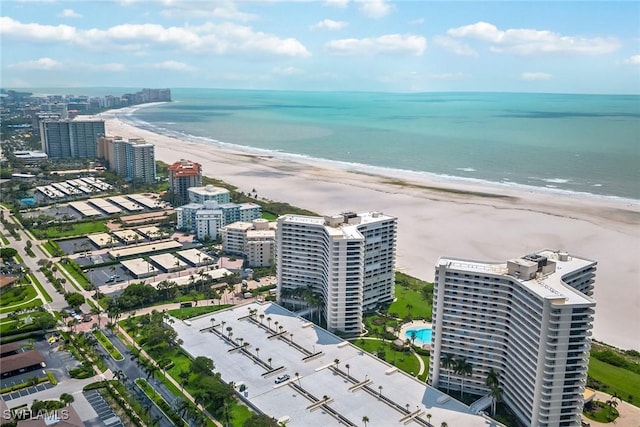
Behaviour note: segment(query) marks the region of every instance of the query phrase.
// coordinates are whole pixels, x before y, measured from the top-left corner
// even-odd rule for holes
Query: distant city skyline
[[[640,94],[640,6],[634,1],[602,2],[571,2],[477,1],[469,2],[357,0],[289,1],[111,1],[9,1],[4,1],[0,18],[1,86],[6,88],[85,87],[200,87],[244,89],[419,92],[426,91],[484,91]]]

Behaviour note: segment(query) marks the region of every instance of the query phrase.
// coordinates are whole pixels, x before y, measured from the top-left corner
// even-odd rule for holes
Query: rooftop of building
[[[204,356],[215,360],[215,369],[224,381],[246,386],[245,398],[262,411],[277,419],[288,419],[292,425],[335,425],[340,423],[333,417],[341,417],[355,425],[360,425],[364,414],[378,425],[421,425],[410,421],[411,416],[419,417],[422,425],[426,425],[427,414],[431,414],[433,423],[472,427],[497,425],[492,420],[471,413],[469,407],[306,320],[275,304],[269,303],[250,303],[184,321],[176,320],[172,326],[183,341],[183,348],[193,357]],[[236,343],[240,337],[246,346],[244,352],[227,338],[227,327],[231,328]],[[275,378],[285,374],[290,378],[277,384]],[[249,317],[249,309],[258,310],[252,321]],[[216,331],[212,331],[212,325],[216,325]]]
[[[509,277],[512,281],[520,284],[544,299],[552,299],[557,304],[595,304],[595,300],[567,285],[563,280],[563,276],[596,264],[595,261],[580,257],[570,255],[565,252],[545,249],[503,262],[493,263],[443,257],[439,259],[438,266],[445,265],[449,268],[473,273],[497,275]],[[531,271],[531,275],[522,274]]]
[[[10,355],[2,358],[0,364],[0,372],[3,374],[34,366],[35,365],[40,365],[44,363],[44,359],[38,350],[29,350],[28,351]]]
[[[187,191],[200,195],[215,195],[228,194],[230,190],[220,187],[216,187],[212,185],[208,185],[201,187],[189,187]]]
[[[363,225],[394,219],[396,218],[376,211],[360,213],[348,212],[336,215],[319,217],[300,215],[285,215],[282,221],[312,225],[323,226],[328,234],[335,238],[359,239],[364,237],[358,229]]]
[[[187,160],[182,159],[182,160],[176,162],[169,166],[167,170],[171,171],[173,176],[192,176],[201,175],[202,171],[202,167],[201,164]]]

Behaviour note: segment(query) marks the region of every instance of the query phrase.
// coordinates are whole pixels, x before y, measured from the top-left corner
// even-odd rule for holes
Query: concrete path
[[[610,423],[602,423],[591,420],[585,417],[582,417],[593,427],[606,427],[604,426],[613,427],[611,426],[620,427],[640,427],[640,408],[630,404],[630,403],[624,401],[620,401],[616,409],[618,410],[619,416],[616,420]],[[595,400],[605,402],[611,398],[611,395],[596,390]]]

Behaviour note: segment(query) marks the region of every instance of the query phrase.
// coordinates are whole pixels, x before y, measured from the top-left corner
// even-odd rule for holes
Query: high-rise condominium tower
[[[40,129],[42,150],[46,152],[50,158],[84,158],[93,159],[98,157],[97,152],[98,138],[105,135],[105,126],[103,120],[45,120],[40,123]]]
[[[169,168],[169,189],[172,195],[172,202],[175,207],[189,203],[189,198],[188,189],[192,187],[202,187],[202,166],[198,163],[183,159],[172,164]]]
[[[355,214],[351,213],[322,217],[287,215],[278,218],[276,237],[276,249],[278,288],[278,301],[303,307],[311,305],[314,310],[318,310],[326,320],[328,330],[352,335],[361,333],[363,311],[376,306],[380,303],[393,301],[394,295],[395,250],[396,234],[396,218],[377,212]]]
[[[434,288],[432,348],[429,371],[429,381],[434,387],[460,389],[477,394],[487,394],[486,378],[491,370],[497,373],[503,399],[523,424],[537,427],[579,425],[583,406],[583,396],[587,375],[590,340],[595,304],[592,295],[596,266],[596,262],[559,252],[545,250],[501,263],[490,263],[442,257],[436,266]],[[463,360],[471,366],[471,375],[456,374],[454,368],[447,366],[450,359]]]

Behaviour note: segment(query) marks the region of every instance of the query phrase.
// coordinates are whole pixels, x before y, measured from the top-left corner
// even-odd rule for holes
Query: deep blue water
[[[135,123],[157,131],[216,144],[222,143],[350,163],[414,171],[467,179],[640,200],[640,95],[584,95],[493,93],[427,93],[297,92],[197,89],[176,89],[171,91],[175,102],[137,110],[132,117]]]

